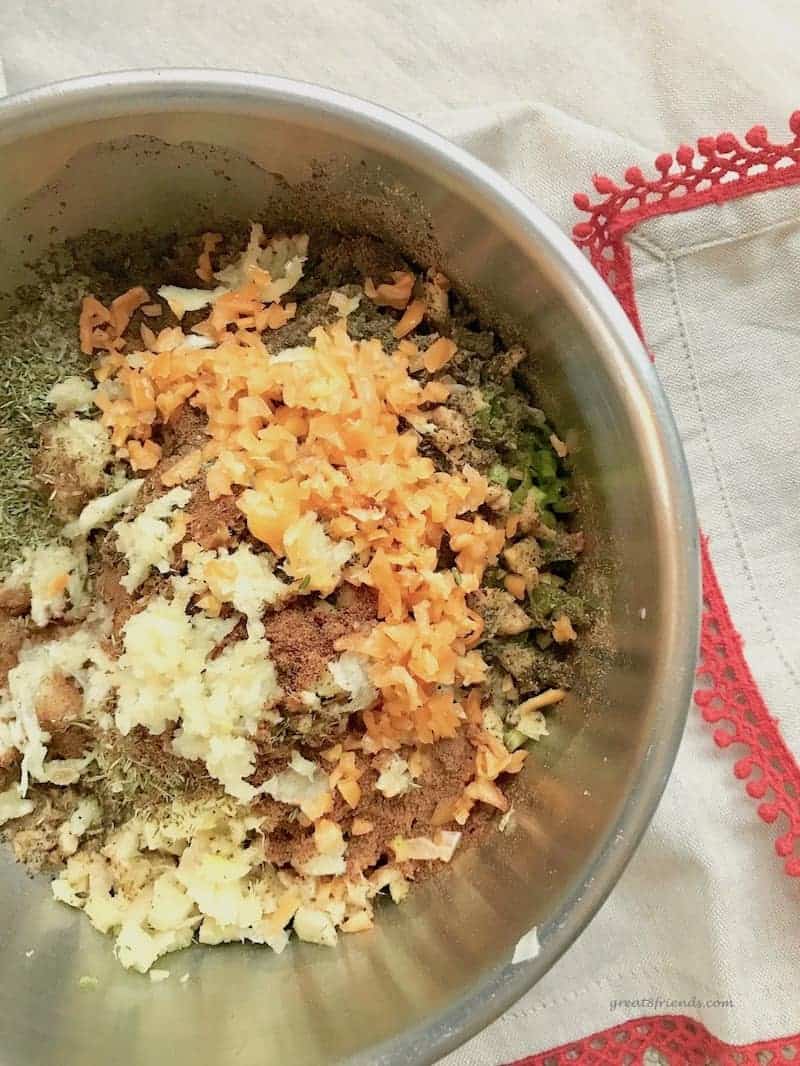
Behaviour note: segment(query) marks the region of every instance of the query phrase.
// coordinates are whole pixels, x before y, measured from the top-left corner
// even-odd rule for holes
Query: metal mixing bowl
[[[456,858],[448,875],[422,885],[402,907],[385,907],[373,932],[343,937],[337,950],[294,944],[280,956],[254,947],[198,948],[164,960],[173,977],[158,986],[117,966],[108,942],[80,914],[51,902],[46,878],[30,879],[6,857],[0,858],[0,1065],[5,1066],[144,1066],[167,1056],[178,1065],[431,1062],[493,1020],[541,977],[584,928],[620,875],[658,803],[681,736],[692,683],[699,613],[697,532],[687,472],[671,415],[647,356],[610,293],[566,238],[527,198],[469,155],[417,124],[372,105],[327,90],[252,74],[164,71],[98,76],[44,88],[0,103],[0,293],[26,280],[28,263],[55,242],[95,227],[135,234],[143,227],[197,229],[211,220],[310,212],[393,237],[418,261],[441,265],[492,323],[531,346],[541,370],[541,398],[562,436],[572,435],[589,533],[587,572],[607,588],[608,618],[583,653],[580,685],[554,718],[550,735],[532,754],[516,797],[516,829]],[[538,957],[512,965],[514,946],[536,924],[542,945]],[[100,979],[95,991],[78,988],[81,974]]]

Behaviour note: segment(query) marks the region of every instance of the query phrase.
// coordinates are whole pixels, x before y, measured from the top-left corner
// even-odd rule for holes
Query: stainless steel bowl
[[[692,684],[699,612],[697,531],[687,471],[669,409],[645,353],[612,296],[564,235],[527,198],[474,158],[404,117],[325,89],[251,74],[198,71],[156,71],[93,77],[51,86],[0,103],[0,293],[25,280],[28,261],[45,253],[49,244],[94,227],[134,233],[141,228],[196,228],[215,218],[310,212],[395,237],[419,261],[441,264],[490,320],[529,343],[541,367],[541,397],[561,432],[581,443],[576,456],[590,533],[588,572],[608,588],[609,618],[583,654],[581,683],[530,760],[518,793],[516,829],[456,859],[448,876],[422,886],[401,908],[386,907],[374,931],[344,938],[336,951],[295,944],[280,956],[250,946],[192,950],[165,961],[173,977],[158,986],[118,968],[109,945],[81,915],[52,903],[45,878],[30,879],[6,857],[0,858],[0,1065],[5,1066],[145,1066],[165,1056],[180,1064],[432,1062],[489,1023],[537,981],[580,933],[618,879],[656,808],[680,740]],[[536,924],[541,942],[539,957],[512,965],[515,944]],[[78,988],[81,974],[99,978],[95,992]]]

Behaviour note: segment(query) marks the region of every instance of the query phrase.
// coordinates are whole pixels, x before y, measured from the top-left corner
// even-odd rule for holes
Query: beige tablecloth
[[[419,117],[488,161],[519,185],[567,230],[576,219],[571,193],[588,187],[593,170],[618,175],[632,162],[649,167],[655,154],[701,135],[763,122],[782,135],[800,84],[800,8],[795,0],[657,0],[441,0],[431,3],[241,0],[232,7],[201,0],[188,4],[106,0],[100,19],[91,0],[50,0],[36,5],[1,5],[0,42],[9,91],[88,72],[152,65],[217,66],[281,74],[328,84]],[[634,257],[643,323],[681,427],[715,561],[757,679],[794,752],[800,752],[800,568],[800,508],[798,504],[800,356],[799,352],[800,190],[647,224],[638,234]],[[743,1043],[800,1030],[796,945],[800,904],[797,884],[783,875],[767,830],[731,774],[732,756],[714,749],[707,727],[693,711],[674,774],[651,829],[608,903],[576,945],[539,985],[495,1025],[446,1060],[454,1065],[502,1063],[641,1014],[670,1012],[669,1007],[611,1007],[615,1000],[733,1000],[734,1007],[674,1008],[702,1019],[721,1039]]]

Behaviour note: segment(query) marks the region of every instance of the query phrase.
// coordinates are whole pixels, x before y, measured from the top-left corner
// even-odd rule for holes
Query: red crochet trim
[[[585,193],[575,194],[574,204],[590,218],[575,225],[572,235],[617,297],[644,343],[644,335],[636,304],[631,256],[624,236],[645,219],[710,205],[769,189],[800,183],[800,111],[793,112],[789,124],[794,139],[785,144],[771,144],[765,126],[753,126],[742,143],[732,132],[698,139],[696,152],[689,144],[680,146],[673,157],[662,153],[654,162],[660,176],[648,180],[637,166],[626,170],[624,187],[607,177],[595,174],[594,187],[605,199],[593,205]],[[719,747],[742,746],[748,751],[734,766],[735,776],[746,783],[747,795],[759,801],[758,814],[765,823],[773,824],[783,815],[785,830],[776,840],[775,849],[790,876],[800,876],[800,857],[796,854],[800,840],[800,769],[763,701],[742,652],[742,642],[733,625],[711,561],[706,539],[702,542],[702,560],[704,607],[701,634],[701,657],[697,675],[708,685],[694,694],[706,722],[716,725],[713,737]]]
[[[701,656],[697,674],[710,685],[695,692],[695,701],[705,721],[718,727],[712,732],[716,744],[723,749],[736,744],[749,748],[749,753],[734,763],[734,775],[746,783],[746,793],[759,802],[758,813],[765,823],[773,824],[783,814],[788,828],[775,842],[775,850],[784,861],[784,869],[789,876],[800,877],[800,858],[793,853],[800,838],[800,771],[781,735],[775,719],[771,718],[744,657],[741,639],[733,624],[709,555],[707,538],[702,539],[704,611],[701,632]]]
[[[702,1024],[682,1015],[638,1018],[572,1043],[516,1061],[515,1066],[623,1066],[659,1065],[659,1060],[667,1066],[763,1066],[785,1064],[800,1057],[800,1035],[745,1045],[729,1045],[718,1040]]]
[[[696,150],[688,144],[680,145],[674,156],[663,152],[654,162],[659,177],[647,179],[639,167],[629,167],[624,174],[626,186],[619,186],[609,177],[597,174],[593,178],[594,187],[605,199],[593,205],[586,193],[576,193],[573,199],[578,209],[589,214],[589,220],[577,223],[573,228],[574,241],[586,251],[595,267],[614,292],[640,336],[644,340],[635,300],[630,255],[624,237],[628,230],[645,220],[661,215],[680,212],[800,182],[800,113],[799,109],[790,116],[789,126],[794,138],[786,144],[771,144],[765,126],[756,125],[747,132],[744,144],[731,132],[698,139]]]

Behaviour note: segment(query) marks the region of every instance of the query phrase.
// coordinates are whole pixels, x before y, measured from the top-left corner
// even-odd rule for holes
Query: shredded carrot
[[[202,249],[197,262],[196,274],[199,279],[210,284],[213,280],[213,268],[211,260],[211,254],[223,240],[223,234],[207,232],[202,235]]]
[[[519,749],[511,755],[511,757],[502,772],[509,774],[515,774],[520,772],[529,753],[524,749]]]
[[[128,450],[131,467],[137,471],[151,470],[157,465],[161,457],[161,447],[150,439],[144,442],[131,439],[128,443]]]
[[[520,714],[535,710],[539,710],[545,707],[554,705],[564,699],[568,693],[562,689],[548,689],[541,693],[524,701],[517,709]]]
[[[344,319],[314,329],[308,343],[269,359],[260,329],[280,327],[294,312],[294,305],[263,304],[255,280],[218,297],[206,321],[192,331],[217,342],[209,348],[191,347],[179,326],[145,334],[148,356],[133,366],[112,345],[98,365],[98,406],[113,443],[138,471],[154,468],[162,457],[152,431],[172,420],[187,402],[206,415],[208,443],[174,463],[161,477],[166,486],[195,477],[207,462],[206,487],[212,500],[234,492],[251,534],[276,554],[289,574],[326,596],[342,579],[377,592],[379,621],[371,630],[343,636],[337,647],[365,655],[380,700],[363,714],[365,752],[431,742],[454,735],[481,704],[455,698],[456,689],[475,691],[487,677],[487,667],[478,648],[484,621],[468,606],[468,596],[479,587],[485,569],[496,561],[505,541],[505,532],[477,513],[487,498],[488,481],[469,465],[454,474],[438,471],[431,459],[418,454],[419,435],[402,427],[427,422],[426,405],[446,401],[451,389],[444,381],[419,382],[409,373],[413,344],[390,357],[377,340],[353,342]],[[411,329],[424,311],[424,301],[412,301],[413,275],[399,272],[381,287],[364,286],[377,301],[407,309],[398,326]],[[97,339],[114,341],[109,313],[98,302],[84,306],[82,334],[95,351]],[[361,789],[346,750],[331,775],[331,786],[352,806]],[[450,340],[431,345],[432,365],[442,366],[456,348]],[[448,540],[458,573],[438,569],[439,547]],[[115,305],[117,326],[143,295],[141,290]],[[460,796],[456,815],[460,819],[474,800]],[[229,530],[222,528],[221,544],[230,540]]]
[[[434,373],[441,369],[450,361],[457,351],[457,346],[452,340],[441,337],[431,344],[423,356],[423,364],[426,370],[430,373]]]
[[[352,836],[359,836],[366,835],[374,830],[374,826],[372,822],[363,818],[354,818],[351,824],[350,832]]]
[[[90,355],[97,350],[114,351],[121,347],[121,338],[128,326],[133,313],[150,299],[147,291],[141,287],[134,287],[116,298],[108,309],[93,296],[84,297],[79,320],[79,335],[81,350],[84,354]]]
[[[567,643],[576,639],[577,634],[573,627],[569,618],[565,614],[561,614],[552,624],[552,634],[555,641],[560,644]]]
[[[447,402],[452,388],[444,381],[421,382],[411,375],[421,368],[435,375],[457,354],[456,343],[440,336],[423,352],[407,338],[425,318],[426,300],[414,297],[415,275],[401,270],[377,286],[367,277],[363,288],[369,300],[403,312],[393,331],[400,343],[390,356],[377,339],[355,342],[348,334],[346,318],[313,330],[308,340],[276,352],[261,334],[284,327],[296,313],[296,304],[261,298],[271,280],[267,272],[250,261],[239,288],[217,292],[207,318],[192,329],[206,344],[195,344],[178,325],[154,331],[142,322],[139,331],[145,351],[123,356],[123,337],[137,308],[147,317],[161,310],[139,286],[116,298],[108,308],[90,296],[83,303],[80,326],[82,350],[102,353],[96,368],[99,416],[119,454],[137,471],[155,469],[162,457],[157,435],[187,404],[205,414],[207,440],[159,473],[167,488],[203,476],[211,500],[234,494],[251,536],[273,551],[281,568],[304,590],[327,596],[343,581],[375,592],[378,622],[370,628],[347,633],[336,642],[336,651],[363,655],[378,699],[360,714],[364,728],[323,752],[330,792],[301,824],[313,827],[317,850],[335,846],[342,834],[326,816],[341,801],[353,810],[361,803],[365,765],[384,766],[385,751],[404,751],[414,780],[431,764],[425,748],[464,729],[475,750],[474,773],[458,795],[440,800],[433,815],[434,825],[464,825],[477,802],[506,812],[510,804],[495,779],[522,769],[525,752],[512,753],[486,729],[483,704],[489,669],[479,648],[486,625],[469,601],[520,522],[514,514],[500,527],[481,513],[489,488],[486,478],[467,464],[456,474],[441,470],[419,451],[419,432],[429,423],[428,405]],[[202,563],[207,592],[197,605],[217,618],[236,570],[224,557]],[[206,283],[213,281],[212,255],[222,238],[204,233],[196,273]],[[173,518],[173,531],[183,539],[191,531],[191,518],[181,511]],[[521,600],[527,588],[521,575],[507,575],[505,587]],[[372,822],[354,818],[352,836],[372,832]],[[450,549],[456,565],[440,570],[440,549]],[[229,544],[231,531],[221,523],[212,543]],[[542,707],[563,697],[561,689],[536,697]],[[198,559],[200,548],[192,542],[184,544],[183,557]],[[556,638],[567,633],[564,617],[553,624]]]
[[[47,592],[49,596],[54,597],[58,595],[67,588],[69,581],[69,575],[67,572],[63,572],[52,579],[47,588]]]
[[[116,338],[121,337],[127,328],[134,312],[141,306],[149,301],[149,295],[143,287],[137,285],[113,300],[110,308],[109,321]]]
[[[155,342],[156,338],[154,333],[143,321],[140,325],[140,335],[142,342],[146,349],[150,349]]]
[[[425,387],[423,393],[424,402],[435,403],[443,403],[450,397],[450,388],[446,383],[437,381],[430,381]]]
[[[380,284],[376,287],[371,277],[365,279],[364,289],[366,296],[379,306],[387,306],[399,310],[404,310],[411,298],[415,279],[412,273],[401,271],[396,271],[391,274],[392,282]]]
[[[264,312],[261,313],[262,317],[256,316],[256,324],[259,329],[278,329],[285,325],[294,315],[296,308],[296,304],[288,304],[284,306],[274,303],[266,308]]]
[[[426,305],[424,300],[420,299],[414,299],[407,307],[403,315],[393,329],[394,336],[399,339],[404,337],[415,329],[422,321],[425,313]]]
[[[106,347],[105,336],[99,333],[99,328],[108,325],[110,320],[110,311],[93,296],[87,296],[83,298],[79,321],[79,335],[81,351],[85,354],[91,355],[96,347]],[[95,340],[103,340],[103,344],[96,344]]]
[[[481,724],[483,716],[482,713],[483,691],[478,687],[474,687],[470,692],[465,705],[465,709],[468,717],[468,720],[474,724]]]
[[[524,600],[526,593],[526,585],[525,580],[521,575],[513,574],[508,574],[504,580],[505,587],[517,600]]]
[[[197,476],[202,466],[202,451],[196,449],[181,457],[161,474],[161,483],[169,487],[179,485]]]
[[[336,787],[349,807],[353,808],[357,807],[361,797],[361,787],[358,782],[352,779],[346,779],[338,782]]]
[[[465,790],[468,798],[480,801],[504,811],[508,809],[509,802],[494,782],[484,778],[476,778]]]

